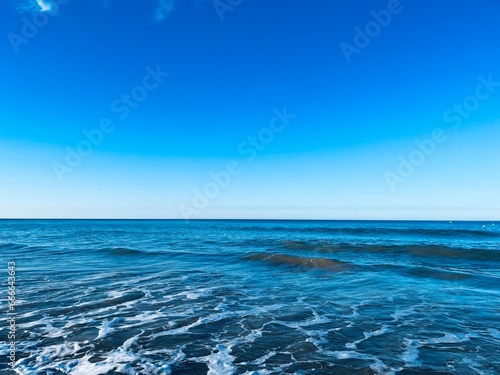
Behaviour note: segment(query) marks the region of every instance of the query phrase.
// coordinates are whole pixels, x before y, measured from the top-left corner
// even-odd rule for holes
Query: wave
[[[476,275],[449,269],[440,269],[423,266],[412,266],[388,264],[378,264],[376,265],[362,267],[370,270],[374,270],[378,272],[383,272],[390,271],[413,278],[417,277],[420,278],[429,278],[437,280],[450,281],[455,281],[457,282],[485,276]]]
[[[356,265],[352,263],[340,261],[329,258],[324,258],[302,257],[276,253],[254,253],[249,255],[245,256],[245,260],[258,261],[262,261],[272,265],[283,266],[290,266],[299,268],[314,269],[320,269],[332,272],[338,272],[350,269]],[[459,281],[479,277],[475,275],[450,269],[440,269],[423,266],[384,264],[375,264],[371,265],[357,266],[358,270],[365,270],[379,272],[385,272],[389,270],[411,277],[430,278],[438,280]]]
[[[350,264],[346,262],[342,262],[327,258],[314,258],[293,256],[281,254],[256,253],[245,256],[245,259],[250,260],[264,261],[271,264],[278,265],[285,265],[317,269],[322,269],[330,271],[342,271],[350,267]]]
[[[412,277],[431,278],[435,279],[453,281],[457,281],[469,279],[473,277],[473,275],[467,274],[460,272],[455,272],[447,270],[440,270],[432,268],[426,267],[409,267],[406,271],[408,275]]]
[[[122,255],[140,255],[147,254],[147,253],[141,250],[134,249],[128,248],[117,247],[115,248],[107,248],[101,249],[101,251],[110,253],[110,254],[119,256]]]
[[[377,227],[373,228],[305,228],[304,232],[321,232],[358,235],[412,235],[423,236],[444,237],[448,238],[466,235],[467,236],[496,238],[500,237],[500,233],[487,230],[474,229],[438,228],[386,228]]]
[[[420,245],[416,244],[406,245],[386,245],[364,244],[342,243],[330,243],[323,241],[293,241],[287,240],[278,242],[279,246],[286,249],[297,250],[314,251],[324,253],[355,252],[389,253],[393,254],[410,255],[420,257],[434,257],[451,258],[475,260],[500,261],[500,253],[499,251],[476,248],[469,249],[458,247],[426,244]]]
[[[17,250],[24,249],[30,246],[27,245],[14,243],[3,243],[5,244],[0,244],[0,250]]]
[[[464,236],[482,238],[500,238],[500,231],[485,229],[453,228],[455,227],[445,228],[413,228],[391,227],[329,227],[321,226],[315,227],[291,226],[262,226],[236,227],[232,228],[233,230],[250,231],[277,232],[275,231],[284,232],[317,233],[323,233],[344,235],[371,236],[385,235],[392,236],[396,235],[444,237],[447,238]]]
[[[49,248],[52,253],[56,253],[57,251],[49,245],[31,245],[16,243],[4,243],[0,245],[0,250],[5,256],[5,251],[13,251],[12,255],[23,254],[29,254],[36,251],[45,251]]]

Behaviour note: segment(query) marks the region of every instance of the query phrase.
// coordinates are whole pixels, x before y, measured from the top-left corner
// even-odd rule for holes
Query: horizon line
[[[245,221],[323,221],[340,222],[338,221],[351,222],[361,221],[370,222],[379,222],[383,221],[390,222],[459,222],[500,222],[498,219],[457,219],[453,220],[445,219],[326,219],[296,218],[227,218],[198,218],[194,219],[172,218],[27,218],[12,218],[0,217],[0,220],[70,220],[75,221],[79,220],[94,221],[163,221]]]

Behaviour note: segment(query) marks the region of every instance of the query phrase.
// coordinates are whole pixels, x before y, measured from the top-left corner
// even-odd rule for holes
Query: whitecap
[[[99,329],[98,336],[94,339],[96,340],[104,338],[115,331],[116,330],[112,327],[114,326],[118,323],[124,319],[121,318],[115,318],[110,321],[107,320],[107,319],[103,321]]]

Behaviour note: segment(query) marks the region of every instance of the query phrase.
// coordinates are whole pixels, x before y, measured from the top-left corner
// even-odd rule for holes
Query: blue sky
[[[500,220],[500,75],[499,20],[500,0],[484,0],[478,3],[422,0],[361,1],[161,0],[9,0],[0,4],[0,217],[180,218],[434,219]]]

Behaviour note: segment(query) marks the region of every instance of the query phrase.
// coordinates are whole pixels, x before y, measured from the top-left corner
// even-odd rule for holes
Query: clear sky
[[[351,219],[500,219],[500,1],[496,0],[465,1],[239,0],[5,0],[0,5],[0,217],[101,218],[286,218]]]

